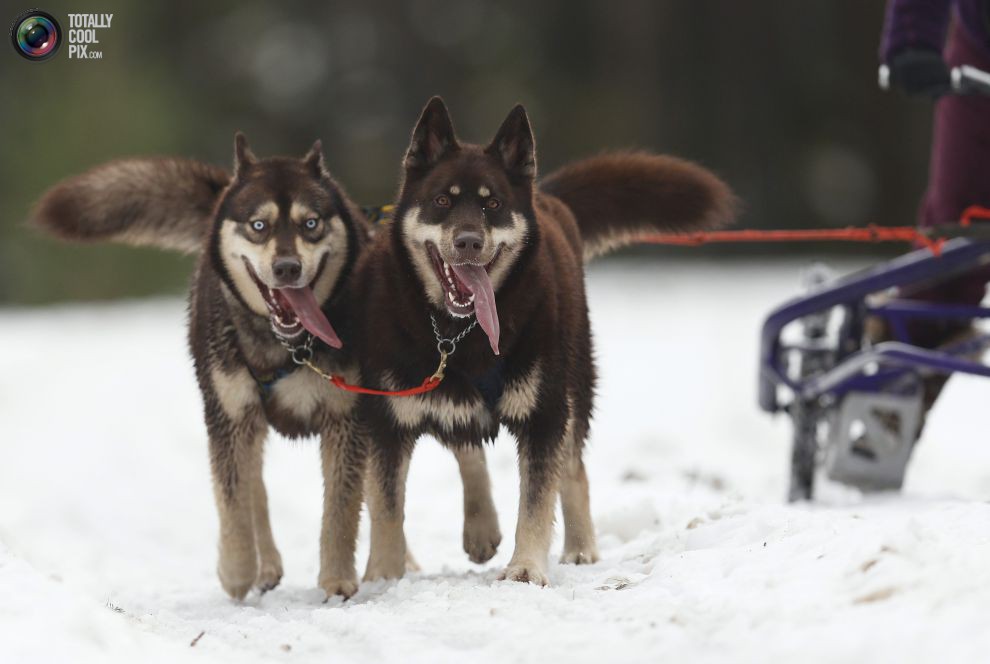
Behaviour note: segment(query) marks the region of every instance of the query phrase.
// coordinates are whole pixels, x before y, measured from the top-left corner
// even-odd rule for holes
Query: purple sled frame
[[[842,277],[807,295],[792,299],[772,311],[763,324],[761,340],[758,396],[761,409],[772,414],[787,407],[779,401],[779,387],[787,387],[796,399],[811,402],[826,396],[838,398],[850,391],[882,391],[893,379],[909,371],[949,374],[958,372],[990,377],[990,366],[962,358],[990,344],[990,335],[981,335],[949,348],[930,350],[912,345],[907,341],[906,320],[919,317],[967,320],[990,318],[990,307],[946,305],[910,300],[894,300],[874,307],[867,304],[867,296],[894,288],[925,282],[938,282],[990,263],[990,241],[959,238],[947,241],[937,256],[927,249],[920,249],[856,273]],[[824,371],[798,380],[787,375],[785,355],[802,347],[784,343],[780,335],[787,325],[804,317],[828,311],[841,306],[846,314],[832,367]],[[867,315],[884,317],[890,325],[896,339],[861,349],[862,323]]]

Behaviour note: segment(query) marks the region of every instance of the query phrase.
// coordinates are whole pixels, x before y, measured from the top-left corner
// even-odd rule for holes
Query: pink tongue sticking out
[[[494,354],[499,355],[499,342],[500,330],[493,288],[487,271],[484,266],[478,265],[462,264],[464,265],[450,265],[460,281],[470,290],[474,297],[475,314],[478,322],[487,335]]]
[[[278,289],[279,293],[284,296],[306,330],[326,342],[329,346],[339,349],[343,345],[341,341],[320,307],[310,287],[301,288],[284,288]]]

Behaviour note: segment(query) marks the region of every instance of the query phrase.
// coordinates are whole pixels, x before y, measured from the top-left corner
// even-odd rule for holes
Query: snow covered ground
[[[407,535],[423,570],[397,582],[365,584],[352,600],[323,602],[316,581],[321,482],[316,446],[271,439],[265,468],[274,528],[287,570],[280,588],[237,604],[225,597],[214,575],[216,529],[199,398],[184,344],[184,304],[176,300],[0,311],[0,662],[138,662],[233,661],[413,662],[854,661],[986,661],[990,648],[986,619],[990,599],[990,445],[981,429],[990,383],[963,378],[953,381],[932,417],[902,494],[862,498],[842,493],[828,505],[784,505],[788,427],[758,411],[755,403],[756,335],[763,313],[796,290],[798,263],[604,264],[590,270],[589,290],[601,372],[600,397],[588,457],[592,503],[603,559],[592,567],[552,566],[548,589],[494,580],[511,553],[518,486],[512,441],[504,437],[489,454],[504,541],[494,561],[474,567],[460,550],[462,504],[454,459],[431,440],[418,446],[409,482]],[[359,566],[367,555],[367,523],[362,524]]]

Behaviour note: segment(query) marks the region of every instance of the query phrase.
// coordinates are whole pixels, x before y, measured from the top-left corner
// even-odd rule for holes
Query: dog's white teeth
[[[271,318],[273,325],[285,329],[295,329],[298,325],[298,321],[294,320],[288,320],[284,317],[274,312]]]
[[[447,296],[450,303],[456,307],[461,308],[465,308],[469,307],[473,304],[474,300],[473,296],[466,300],[460,300],[455,297],[452,293],[448,293]]]

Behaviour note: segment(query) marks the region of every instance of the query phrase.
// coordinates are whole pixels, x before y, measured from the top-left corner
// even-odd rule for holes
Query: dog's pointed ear
[[[517,104],[510,112],[504,121],[490,145],[485,149],[486,153],[499,159],[510,176],[519,178],[535,179],[536,175],[535,141],[528,116],[522,104]]]
[[[323,153],[321,140],[317,139],[307,153],[303,158],[304,163],[318,178],[329,174],[325,165],[325,161]]]
[[[441,97],[435,96],[427,103],[413,132],[410,144],[404,160],[405,169],[415,169],[426,168],[433,165],[444,156],[460,148],[455,135],[453,125],[446,107]]]
[[[257,159],[249,147],[245,135],[240,132],[235,133],[234,152],[234,177],[235,179],[256,163]]]

